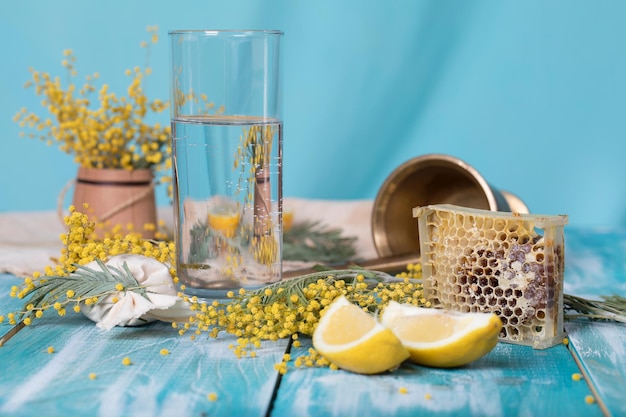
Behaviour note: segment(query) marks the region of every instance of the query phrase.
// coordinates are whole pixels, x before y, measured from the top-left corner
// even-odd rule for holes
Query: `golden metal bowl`
[[[380,189],[374,202],[371,223],[374,244],[380,257],[389,257],[407,255],[420,256],[417,220],[412,217],[412,208],[422,206],[447,203],[466,207],[498,211],[507,211],[521,213],[529,213],[528,208],[520,198],[508,192],[499,190],[490,185],[477,170],[465,162],[452,156],[440,154],[427,154],[411,159],[395,169],[385,181]]]

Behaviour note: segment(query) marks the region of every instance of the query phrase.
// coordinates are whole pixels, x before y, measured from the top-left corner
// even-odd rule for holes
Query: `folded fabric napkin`
[[[131,290],[119,291],[104,298],[97,305],[81,305],[81,312],[97,324],[99,328],[108,330],[116,326],[136,326],[156,320],[167,321],[185,321],[194,314],[189,304],[179,297],[171,277],[168,266],[152,258],[141,255],[126,254],[112,257],[103,264],[107,267],[114,267],[120,269],[126,264],[129,270],[139,285],[143,287],[146,293],[142,294]],[[100,270],[100,266],[94,261],[84,266],[91,269]],[[118,301],[114,302],[115,297]]]

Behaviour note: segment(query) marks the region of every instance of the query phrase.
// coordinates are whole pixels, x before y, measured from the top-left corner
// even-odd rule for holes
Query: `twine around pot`
[[[156,226],[156,204],[154,194],[155,186],[151,170],[138,170],[132,171],[120,170],[87,168],[79,167],[77,178],[69,181],[60,193],[57,204],[57,214],[60,220],[64,224],[63,204],[65,196],[71,187],[75,186],[73,204],[78,211],[82,211],[83,203],[88,203],[90,211],[87,213],[100,225],[104,225],[102,232],[110,231],[117,225],[133,224],[135,231],[141,233],[144,238],[154,238],[154,230],[143,230],[144,224],[152,224]],[[97,234],[101,234],[100,230],[96,230]]]

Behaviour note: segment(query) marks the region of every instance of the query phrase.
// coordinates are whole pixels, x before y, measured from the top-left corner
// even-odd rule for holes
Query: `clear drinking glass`
[[[281,279],[282,255],[282,139],[281,66],[280,47],[283,34],[279,31],[182,30],[169,32],[171,47],[170,95],[173,148],[173,181],[178,277],[191,293],[212,295],[243,287],[258,287]]]

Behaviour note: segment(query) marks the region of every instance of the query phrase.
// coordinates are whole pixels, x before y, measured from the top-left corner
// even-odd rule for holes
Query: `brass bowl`
[[[374,202],[371,220],[372,233],[375,247],[380,258],[411,254],[419,257],[419,240],[416,220],[412,215],[412,209],[416,207],[437,204],[453,204],[466,207],[498,211],[507,211],[521,213],[529,213],[528,208],[520,198],[508,192],[499,190],[490,185],[477,170],[465,162],[452,156],[440,154],[427,154],[411,159],[395,169],[385,181],[380,189]]]

